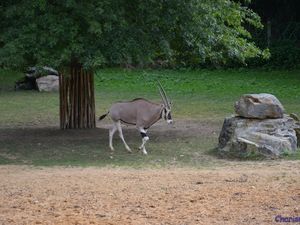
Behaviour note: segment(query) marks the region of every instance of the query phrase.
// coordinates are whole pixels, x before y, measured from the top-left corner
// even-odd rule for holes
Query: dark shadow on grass
[[[149,165],[159,166],[174,165],[174,158],[176,165],[188,164],[193,161],[198,157],[200,161],[206,161],[207,156],[211,158],[206,152],[207,146],[211,146],[212,140],[218,127],[213,127],[209,126],[205,123],[189,122],[181,122],[174,126],[168,126],[163,123],[158,124],[149,130],[150,141],[147,145],[149,155],[144,157],[138,149],[138,147],[141,143],[141,138],[139,133],[134,127],[123,127],[123,133],[126,141],[133,151],[132,155],[126,151],[121,141],[117,132],[114,137],[114,146],[116,150],[113,154],[108,147],[108,126],[102,124],[102,128],[88,129],[63,130],[53,127],[33,128],[12,128],[0,129],[0,164],[25,164],[41,166],[66,165],[83,166],[120,166],[141,167]]]
[[[116,150],[113,154],[108,147],[108,130],[103,128],[70,130],[61,130],[53,128],[35,128],[17,129],[4,129],[0,130],[0,164],[24,164],[49,166],[54,165],[78,165],[82,166],[89,165],[123,165],[134,166],[134,164],[142,163],[150,158],[159,158],[158,152],[156,152],[148,158],[143,157],[137,148],[141,141],[139,133],[134,129],[124,129],[124,135],[126,140],[129,145],[133,149],[134,153],[130,154],[126,151],[116,132],[114,139],[114,145]],[[152,146],[159,146],[165,143],[171,142],[176,135],[178,135],[177,131],[168,131],[163,137],[161,133],[155,131],[151,133]]]

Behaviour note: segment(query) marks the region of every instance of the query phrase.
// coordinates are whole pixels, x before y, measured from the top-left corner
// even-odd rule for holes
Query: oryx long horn
[[[164,96],[161,89],[160,88],[159,86],[159,92],[163,101],[164,105],[167,106],[167,101]]]
[[[170,108],[169,101],[169,100],[164,89],[159,81],[158,81],[160,93],[164,101],[166,106]]]

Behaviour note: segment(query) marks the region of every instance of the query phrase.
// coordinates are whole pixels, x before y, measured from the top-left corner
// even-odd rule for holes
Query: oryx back
[[[110,115],[113,121],[120,121],[126,124],[136,125],[138,126],[149,127],[158,120],[160,119],[160,117],[162,109],[162,105],[151,102],[145,99],[139,98],[131,101],[125,102],[118,102],[112,105],[111,109],[110,110]]]

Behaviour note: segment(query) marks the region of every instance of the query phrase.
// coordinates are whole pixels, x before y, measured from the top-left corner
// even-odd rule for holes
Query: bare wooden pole
[[[80,88],[80,91],[79,89],[80,93],[79,95],[80,97],[80,109],[79,118],[80,128],[84,128],[83,119],[84,114],[84,110],[83,106],[84,108],[83,101],[84,97],[83,90],[84,92],[83,88],[84,90],[83,83],[83,79],[84,73],[83,75],[83,70],[81,67],[80,72],[79,80],[80,86],[79,84]]]
[[[84,128],[85,128],[89,127],[87,125],[87,107],[88,99],[86,94],[87,92],[87,75],[86,71],[83,71],[83,93],[84,97],[83,106],[83,116],[84,114],[83,118]]]
[[[70,81],[69,80],[70,84],[69,82],[70,87],[68,95],[69,99],[70,110],[69,119],[68,117],[69,121],[69,125],[68,128],[74,128],[74,93],[73,95],[74,91],[74,68],[71,68]]]
[[[95,127],[96,126],[95,119],[95,103],[94,88],[94,76],[93,72],[90,71],[90,76],[91,82],[90,80],[91,84],[91,90],[90,88],[91,92],[91,128]]]
[[[64,108],[64,104],[65,102],[63,96],[64,93],[63,92],[64,85],[63,82],[63,76],[62,78],[63,74],[61,73],[59,73],[59,88],[60,86],[59,92],[60,108],[60,126],[63,130],[64,128],[64,112],[65,112]]]
[[[272,30],[271,29],[271,22],[269,19],[267,22],[267,47],[270,47],[271,41]]]
[[[66,124],[65,129],[68,128],[69,128],[70,124],[69,118],[70,114],[70,100],[68,96],[69,96],[70,88],[70,77],[66,77],[68,78],[65,78],[65,87],[64,91],[65,107],[65,122]]]
[[[78,85],[78,79],[79,75],[78,72],[79,74],[78,68],[75,68],[75,72],[74,75],[75,81],[74,86],[75,84],[74,97],[74,111],[75,109],[74,118],[74,126],[75,128],[79,128],[78,124],[79,120],[78,106],[79,96],[79,90],[80,92]]]

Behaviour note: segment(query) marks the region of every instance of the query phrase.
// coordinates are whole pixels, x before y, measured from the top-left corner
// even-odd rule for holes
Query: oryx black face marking
[[[164,119],[167,120],[167,111],[165,107],[164,110]]]
[[[169,120],[172,119],[171,115],[171,111],[166,109],[165,107],[163,111],[164,113],[164,118],[165,120]]]
[[[168,121],[169,120],[172,120],[171,113],[170,111],[167,116]]]
[[[140,133],[142,137],[142,138],[147,137],[147,134],[142,132]]]

